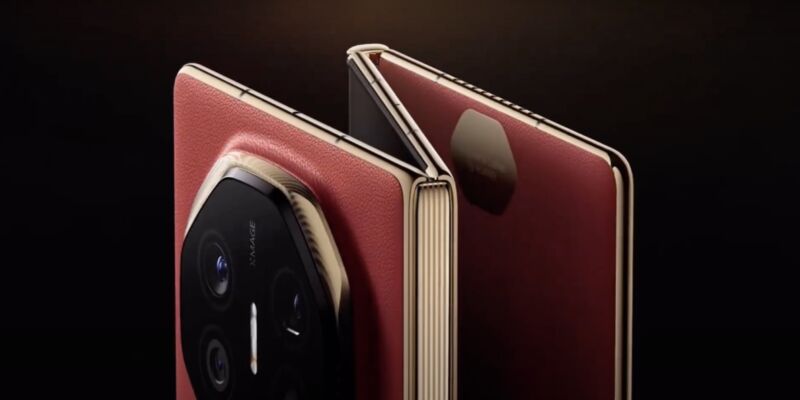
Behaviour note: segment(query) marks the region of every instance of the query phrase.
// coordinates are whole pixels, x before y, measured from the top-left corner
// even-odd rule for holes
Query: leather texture
[[[614,399],[615,329],[616,186],[611,168],[601,157],[552,136],[386,60],[379,60],[380,72],[452,171],[457,172],[451,152],[451,139],[458,120],[467,109],[473,109],[500,122],[508,138],[518,174],[512,197],[502,215],[494,215],[472,204],[459,192],[458,228],[459,242],[459,393],[461,399]]]
[[[195,398],[184,365],[180,336],[180,253],[189,212],[196,192],[216,159],[229,150],[241,150],[260,156],[281,167],[299,179],[314,193],[322,208],[338,247],[348,275],[353,307],[353,336],[356,398],[361,399],[401,399],[403,394],[403,263],[404,259],[403,196],[400,184],[394,175],[369,162],[193,78],[185,74],[178,74],[174,88],[175,272],[176,350],[177,398],[181,400]]]

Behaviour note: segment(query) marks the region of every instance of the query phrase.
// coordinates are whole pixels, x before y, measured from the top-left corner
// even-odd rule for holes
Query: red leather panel
[[[506,133],[516,162],[518,178],[513,196],[503,215],[493,215],[469,203],[463,194],[459,194],[459,391],[461,399],[614,399],[615,241],[616,187],[610,166],[600,157],[562,141],[385,60],[380,61],[379,70],[449,167],[455,171],[450,149],[450,140],[458,119],[466,109],[471,108],[499,121]]]
[[[175,264],[176,300],[176,347],[177,399],[195,398],[184,366],[180,337],[179,292],[180,252],[189,211],[197,190],[216,159],[225,152],[236,149],[259,155],[292,173],[314,192],[325,214],[347,270],[353,304],[356,392],[358,399],[401,399],[403,391],[403,195],[397,179],[389,173],[367,162],[184,74],[178,74],[174,89]]]

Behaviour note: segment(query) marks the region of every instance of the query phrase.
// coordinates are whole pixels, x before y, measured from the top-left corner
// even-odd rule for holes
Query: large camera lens
[[[297,277],[294,273],[284,270],[277,277],[274,285],[273,310],[277,325],[283,336],[290,338],[300,338],[306,332],[307,321],[306,302],[300,284]]]
[[[203,271],[204,280],[211,293],[217,297],[222,297],[227,293],[230,285],[231,275],[231,268],[229,258],[226,254],[220,242],[210,240],[206,242],[202,249],[201,262],[201,267]]]
[[[205,358],[208,377],[214,389],[219,392],[224,392],[229,383],[231,374],[230,369],[230,365],[227,352],[219,340],[213,338],[208,345]]]

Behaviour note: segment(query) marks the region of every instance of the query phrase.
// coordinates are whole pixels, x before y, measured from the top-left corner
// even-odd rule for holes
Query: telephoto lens
[[[224,392],[228,385],[230,378],[230,364],[227,352],[225,348],[220,341],[216,339],[212,339],[208,345],[206,353],[206,365],[208,378],[213,388],[219,392]]]
[[[273,292],[273,313],[278,328],[282,335],[290,340],[298,340],[302,338],[306,332],[307,328],[306,319],[306,302],[299,282],[297,276],[293,273],[289,271],[281,271],[275,280]]]
[[[208,288],[215,297],[222,297],[226,295],[230,286],[231,274],[231,270],[229,260],[220,242],[216,240],[209,240],[203,247],[201,264],[203,268],[204,279]]]

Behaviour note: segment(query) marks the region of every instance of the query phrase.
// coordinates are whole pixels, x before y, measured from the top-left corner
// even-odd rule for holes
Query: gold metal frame
[[[421,399],[441,400],[457,398],[457,307],[456,212],[455,183],[447,166],[437,153],[369,58],[369,54],[387,49],[380,45],[363,45],[348,49],[348,61],[352,61],[360,74],[365,77],[372,91],[406,136],[413,149],[425,163],[424,170],[430,181],[420,185],[417,202],[417,241],[420,245],[416,252],[418,259],[417,267],[407,270],[411,275],[406,277],[406,287],[410,290],[407,294],[406,341],[406,400]]]
[[[370,85],[370,89],[378,96],[384,108],[388,110],[395,121],[406,136],[414,149],[426,164],[426,173],[433,178],[442,175],[451,175],[449,169],[417,125],[413,118],[407,111],[391,88],[385,81],[376,67],[369,59],[369,55],[389,49],[381,45],[361,45],[348,49],[348,61],[352,61],[360,73],[366,78]]]

